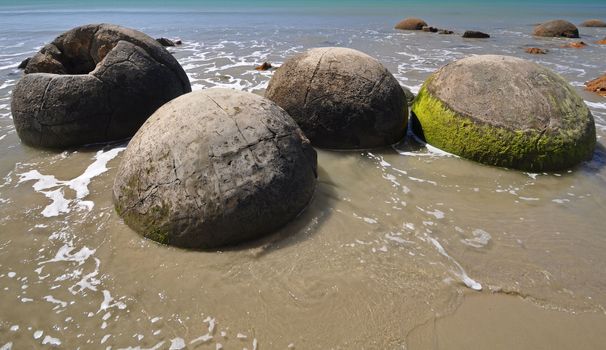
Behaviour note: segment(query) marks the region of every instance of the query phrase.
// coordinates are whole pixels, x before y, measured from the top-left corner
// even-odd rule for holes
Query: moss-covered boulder
[[[582,99],[562,77],[548,69],[530,61],[507,56],[483,55],[469,57],[446,65],[430,76],[421,89],[412,106],[414,131],[432,145],[454,154],[486,164],[508,167],[530,171],[542,171],[564,169],[591,158],[596,142],[595,126],[593,117]]]
[[[332,149],[357,149],[383,147],[399,142],[406,134],[408,110],[404,92],[395,78],[378,60],[359,51],[346,48],[328,47],[312,49],[288,59],[274,74],[269,83],[265,96],[283,108],[295,119],[314,146]]]
[[[118,170],[113,189],[114,204],[118,213],[130,227],[145,237],[166,244],[190,248],[211,248],[240,243],[270,233],[289,222],[307,206],[315,189],[316,177],[316,153],[295,122],[287,113],[272,102],[255,94],[225,89],[209,89],[187,94],[175,99],[158,109],[141,128],[130,142]]]

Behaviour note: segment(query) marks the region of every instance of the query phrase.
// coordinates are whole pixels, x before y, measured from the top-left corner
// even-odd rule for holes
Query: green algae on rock
[[[315,188],[317,173],[316,153],[295,122],[280,108],[272,102],[260,96],[240,91],[221,89],[208,89],[184,95],[166,104],[152,115],[130,142],[117,173],[113,190],[114,204],[117,212],[131,228],[145,237],[161,243],[182,247],[205,249],[240,243],[270,233],[289,222],[305,208],[311,199]]]
[[[414,131],[430,144],[451,153],[486,164],[513,168],[529,171],[544,171],[565,169],[591,158],[596,142],[595,126],[593,117],[581,98],[561,76],[533,62],[508,56],[482,55],[458,60],[441,68],[424,83],[412,106]]]

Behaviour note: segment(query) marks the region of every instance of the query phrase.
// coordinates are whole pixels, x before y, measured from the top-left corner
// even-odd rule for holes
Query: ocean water
[[[491,2],[469,1],[224,1],[127,1],[96,2],[70,1],[0,1],[0,350],[52,346],[68,348],[171,349],[405,348],[409,332],[420,324],[454,311],[468,293],[499,293],[521,296],[543,307],[570,313],[604,313],[606,304],[606,231],[602,220],[606,207],[606,98],[583,91],[583,83],[606,72],[605,47],[593,43],[606,36],[606,28],[580,28],[585,49],[561,48],[572,40],[531,37],[533,24],[559,17],[577,23],[589,18],[606,18],[606,1],[503,1]],[[135,28],[155,37],[181,38],[184,45],[169,49],[186,70],[194,89],[225,87],[263,94],[272,73],[254,71],[255,66],[267,60],[278,66],[290,56],[316,46],[342,46],[361,50],[379,59],[403,85],[416,92],[431,73],[448,62],[474,54],[506,54],[533,60],[558,72],[576,87],[595,117],[599,144],[592,160],[566,172],[534,174],[480,165],[420,144],[411,138],[391,148],[361,152],[319,152],[319,187],[310,208],[292,224],[264,240],[219,252],[192,252],[162,246],[138,237],[116,216],[111,200],[112,179],[128,141],[53,152],[33,149],[20,143],[11,120],[10,94],[21,75],[17,65],[62,32],[80,24],[107,22]],[[407,16],[423,17],[432,26],[454,30],[455,35],[394,31],[393,24]],[[460,34],[467,29],[491,33],[488,40],[461,39]],[[547,55],[528,55],[523,50],[529,46],[550,49]]]

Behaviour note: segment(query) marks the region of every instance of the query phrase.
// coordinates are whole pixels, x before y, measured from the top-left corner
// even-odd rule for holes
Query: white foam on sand
[[[484,247],[488,244],[492,237],[489,233],[481,229],[476,229],[472,231],[473,238],[470,238],[462,239],[461,242],[466,245],[476,248],[480,248]]]
[[[33,186],[34,190],[43,194],[51,200],[51,204],[47,205],[41,213],[44,217],[54,217],[63,214],[68,213],[73,209],[87,210],[91,211],[95,203],[83,200],[90,192],[88,187],[92,179],[102,174],[108,170],[107,163],[114,158],[126,148],[124,147],[118,147],[107,151],[98,151],[94,157],[95,161],[80,175],[74,179],[65,181],[56,179],[54,175],[45,175],[36,170],[32,170],[28,172],[20,174],[19,183],[36,180]],[[76,199],[66,199],[64,193],[64,187],[72,189],[76,192]]]
[[[482,290],[482,285],[476,281],[469,277],[463,268],[454,258],[450,256],[439,242],[434,238],[426,234],[425,233],[425,237],[432,243],[439,253],[445,257],[454,264],[457,269],[453,272],[466,286],[474,290],[478,291]]]

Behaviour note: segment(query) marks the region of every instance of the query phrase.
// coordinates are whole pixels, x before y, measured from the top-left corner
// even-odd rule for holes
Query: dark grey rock
[[[479,31],[465,31],[463,35],[464,38],[490,38],[490,35]]]
[[[533,35],[537,36],[548,37],[560,37],[575,38],[579,38],[579,32],[577,27],[573,24],[567,21],[563,20],[553,20],[541,24],[536,27],[533,32]]]
[[[18,69],[25,69],[31,58],[32,57],[29,57],[25,59],[19,64]]]
[[[178,62],[159,44],[152,38],[138,31],[109,24],[80,26],[61,35],[30,59],[25,68],[25,74],[13,91],[11,106],[17,132],[22,141],[33,146],[51,148],[63,148],[130,137],[155,110],[166,102],[184,93],[191,91],[189,80]]]
[[[265,235],[288,223],[304,209],[312,198],[316,182],[317,166],[316,153],[293,119],[274,103],[258,95],[239,91],[222,89],[208,89],[184,95],[162,106],[141,128],[130,142],[118,170],[113,190],[114,203],[117,211],[129,226],[142,235],[161,243],[190,248],[212,248],[239,243]]]
[[[274,74],[268,85],[266,96],[283,108],[295,119],[307,136],[315,146],[333,149],[355,149],[381,147],[398,142],[405,136],[408,112],[404,93],[398,82],[388,70],[377,60],[359,51],[343,48],[316,48],[288,59]]]
[[[172,41],[172,40],[165,38],[161,37],[163,38],[158,38],[155,40],[163,46],[168,47],[172,47],[176,46],[175,42]]]

